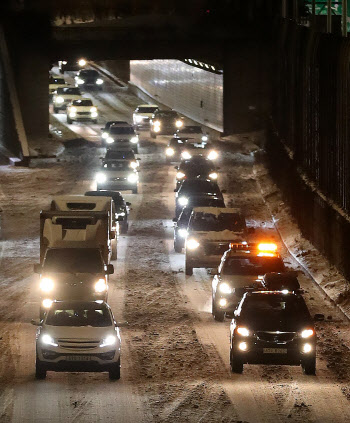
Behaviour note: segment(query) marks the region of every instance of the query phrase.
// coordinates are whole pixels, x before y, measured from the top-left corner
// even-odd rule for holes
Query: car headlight
[[[187,240],[186,244],[186,248],[187,248],[191,250],[197,249],[199,246],[200,245],[198,241],[194,239],[190,239],[188,240]]]
[[[62,61],[62,64],[65,65],[67,64],[67,61]]]
[[[77,78],[76,81],[77,84],[80,85],[85,83],[85,80],[81,79],[82,78]]]
[[[216,172],[211,173],[209,174],[209,178],[215,180],[217,179],[218,175]]]
[[[92,118],[96,118],[98,115],[98,113],[96,112],[91,112],[91,116]]]
[[[173,156],[174,154],[174,149],[170,147],[168,147],[165,152],[167,156]]]
[[[109,135],[108,132],[103,132],[101,136],[102,136],[103,139],[107,139]]]
[[[76,107],[72,107],[68,110],[71,112],[76,113],[77,112],[77,108]]]
[[[96,81],[97,86],[98,85],[101,85],[105,82],[100,78],[99,77]]]
[[[208,155],[208,159],[210,160],[214,160],[218,158],[218,154],[215,150],[211,150]]]
[[[42,307],[46,309],[49,309],[51,306],[53,302],[51,299],[44,299],[42,302]]]
[[[188,198],[186,197],[180,197],[178,200],[179,204],[182,206],[186,206],[188,203]]]
[[[186,160],[191,159],[192,156],[191,155],[188,151],[184,151],[181,153],[181,157]]]
[[[143,121],[143,117],[138,115],[134,116],[134,118],[136,123],[141,123]]]
[[[302,348],[302,351],[305,353],[310,353],[312,350],[313,349],[311,344],[307,343],[305,343]]]
[[[41,337],[41,341],[44,345],[48,345],[57,347],[58,345],[54,340],[49,334],[43,334]]]
[[[305,339],[308,338],[309,338],[314,335],[314,330],[312,329],[306,329],[301,332],[301,337]]]
[[[114,139],[113,138],[108,136],[106,139],[106,143],[110,144],[114,143]]]
[[[135,173],[133,173],[129,175],[127,179],[128,181],[128,182],[132,183],[136,183],[138,180],[138,175]]]
[[[97,112],[97,108],[94,106],[90,108],[90,112],[92,113]]]
[[[47,277],[43,277],[40,282],[40,288],[43,292],[47,293],[52,291],[54,287],[54,283],[52,279]]]
[[[246,337],[250,336],[250,331],[245,327],[237,327],[236,332],[240,335],[244,337]]]
[[[116,344],[117,338],[115,335],[109,335],[101,341],[100,347],[111,346]]]
[[[102,183],[106,181],[107,179],[106,175],[103,173],[98,173],[96,176],[96,180],[98,183]]]
[[[204,141],[208,141],[208,136],[205,135],[201,137],[201,140]]]
[[[175,123],[176,127],[179,128],[183,126],[183,122],[181,120],[177,120]]]
[[[157,120],[153,122],[153,125],[156,126],[160,127],[161,123],[159,120]]]
[[[130,162],[130,167],[134,169],[136,169],[138,166],[138,162],[137,161],[134,161]]]
[[[182,172],[177,172],[176,177],[176,179],[183,179],[186,175]]]
[[[85,59],[80,59],[78,62],[78,63],[80,67],[84,67],[86,64],[87,63]]]
[[[226,294],[231,294],[232,292],[232,288],[225,282],[222,283],[218,285],[220,286],[218,288],[221,293]]]
[[[134,143],[138,143],[139,140],[137,136],[135,136],[131,138],[130,141],[130,142],[136,144]]]
[[[69,113],[69,116],[72,118],[76,117],[76,112],[73,111]]]
[[[106,291],[107,289],[107,285],[106,281],[102,278],[95,283],[94,289],[96,293],[102,293]]]
[[[61,96],[59,96],[55,98],[55,103],[60,104],[64,102],[64,98]]]
[[[183,238],[185,238],[186,237],[188,232],[187,230],[182,228],[183,229],[179,229],[178,231],[178,235]]]

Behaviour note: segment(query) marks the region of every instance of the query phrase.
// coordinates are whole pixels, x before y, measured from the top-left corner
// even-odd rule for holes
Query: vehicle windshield
[[[278,257],[263,257],[253,256],[245,258],[241,257],[230,257],[226,259],[223,265],[222,272],[223,275],[263,275],[269,272],[280,272],[284,270],[284,267],[282,259]]]
[[[111,127],[110,128],[110,135],[121,134],[127,134],[127,135],[131,134],[135,134],[135,132],[133,128],[128,126],[113,126]]]
[[[79,76],[84,77],[95,77],[99,76],[99,73],[95,70],[82,70],[81,72],[80,70]]]
[[[179,134],[186,133],[197,134],[201,134],[202,132],[202,130],[200,126],[185,126],[185,127],[179,130],[178,131]]]
[[[57,94],[66,95],[81,95],[80,89],[78,88],[70,87],[72,88],[64,88],[62,87],[57,89]]]
[[[82,99],[78,100],[74,100],[72,103],[73,106],[80,106],[84,107],[93,106],[93,104],[91,100],[89,99],[80,100]]]
[[[104,269],[104,265],[101,254],[99,249],[95,248],[66,248],[62,249],[54,248],[47,251],[44,263],[44,272],[67,273],[102,273]]]
[[[296,330],[295,325],[304,323],[310,320],[310,315],[304,300],[300,297],[292,295],[274,294],[270,295],[268,294],[254,295],[247,297],[243,304],[240,316],[254,326],[255,331],[259,329],[263,330],[270,329],[281,330],[281,328],[285,330]]]
[[[130,162],[125,160],[120,160],[122,161],[107,161],[103,166],[103,170],[118,171],[126,171],[130,170]]]
[[[195,231],[222,231],[227,230],[237,232],[242,232],[245,228],[245,221],[243,217],[237,213],[221,213],[218,215],[216,215],[209,213],[196,212],[191,220],[191,229]]]
[[[49,83],[50,84],[61,84],[59,85],[63,84],[61,85],[65,84],[65,79],[63,78],[50,78]]]
[[[52,308],[48,312],[45,325],[78,327],[82,326],[103,327],[113,326],[113,322],[111,316],[107,307],[103,304],[92,303],[92,304],[87,303],[83,304],[81,303],[77,304],[71,303],[65,305],[59,304],[53,304]]]
[[[149,106],[141,106],[143,107],[139,107],[136,109],[136,113],[154,113],[158,108],[159,107]]]

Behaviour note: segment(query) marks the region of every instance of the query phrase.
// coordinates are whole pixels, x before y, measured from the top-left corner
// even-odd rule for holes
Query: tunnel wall
[[[130,63],[130,82],[135,85],[158,102],[184,114],[190,118],[223,133],[223,75],[209,72],[187,64],[178,60],[132,60]]]

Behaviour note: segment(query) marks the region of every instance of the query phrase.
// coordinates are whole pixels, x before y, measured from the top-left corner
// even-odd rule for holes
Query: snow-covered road
[[[346,423],[350,421],[350,358],[348,339],[349,324],[311,280],[301,274],[300,278],[311,313],[321,312],[333,319],[317,324],[319,337],[318,346],[317,376],[304,376],[300,367],[274,366],[245,366],[244,375],[232,375],[229,370],[229,322],[217,323],[211,317],[211,277],[204,269],[195,269],[192,278],[184,275],[184,254],[174,253],[172,241],[174,206],[174,167],[165,163],[164,154],[165,137],[150,140],[147,133],[142,133],[141,151],[140,194],[124,194],[132,204],[130,231],[120,238],[116,272],[111,279],[109,302],[118,321],[127,320],[129,325],[122,329],[122,376],[119,382],[111,382],[106,374],[72,373],[49,373],[45,381],[34,380],[35,329],[29,321],[38,317],[39,301],[37,276],[33,274],[32,266],[39,258],[39,210],[47,207],[53,194],[84,193],[91,185],[103,151],[98,147],[99,129],[105,121],[112,118],[131,121],[133,107],[142,101],[107,81],[104,92],[91,95],[101,112],[99,125],[79,124],[69,125],[70,130],[96,144],[92,146],[67,148],[56,163],[43,162],[34,168],[0,167],[0,202],[4,212],[5,240],[0,241],[0,422],[233,422],[265,423],[288,422]],[[254,161],[245,144],[236,143],[225,147],[218,184],[227,190],[226,201],[242,208],[250,222],[254,222],[263,230],[275,234],[271,218],[258,190],[253,171]],[[294,269],[298,267],[291,257],[286,256],[287,264]],[[65,115],[61,114],[57,118],[65,124]]]

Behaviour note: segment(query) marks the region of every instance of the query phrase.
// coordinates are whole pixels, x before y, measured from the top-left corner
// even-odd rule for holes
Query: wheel
[[[67,122],[68,124],[72,124],[73,123],[72,119],[70,119],[67,115]]]
[[[135,194],[139,193],[138,192],[138,188],[137,187],[133,189],[132,188],[132,193]]]
[[[235,358],[231,349],[230,354],[230,364],[231,372],[241,374],[243,371],[243,363],[241,359]]]
[[[212,314],[215,320],[220,322],[224,321],[225,313],[223,311],[219,311],[215,305],[215,302],[213,297],[212,300]]]
[[[175,241],[174,244],[174,249],[176,253],[181,253],[182,251],[182,246],[180,245]]]
[[[43,364],[39,359],[40,358],[36,357],[36,364],[35,375],[36,379],[45,379],[46,377],[46,372],[47,372]]]
[[[115,239],[114,238],[111,242],[111,249],[112,247],[111,256],[111,260],[117,260],[117,240]]]
[[[302,362],[302,368],[305,375],[315,375],[316,373],[316,357],[312,357]]]
[[[119,360],[114,364],[112,366],[109,371],[109,379],[114,380],[119,380],[120,378],[120,357]]]
[[[151,134],[151,138],[156,139],[156,134],[153,132],[149,133]]]
[[[185,274],[189,276],[192,276],[193,274],[193,267],[192,267],[187,263],[187,259],[186,261],[185,266]]]
[[[54,112],[55,114],[59,113],[60,109],[59,109],[55,107],[54,108]]]

